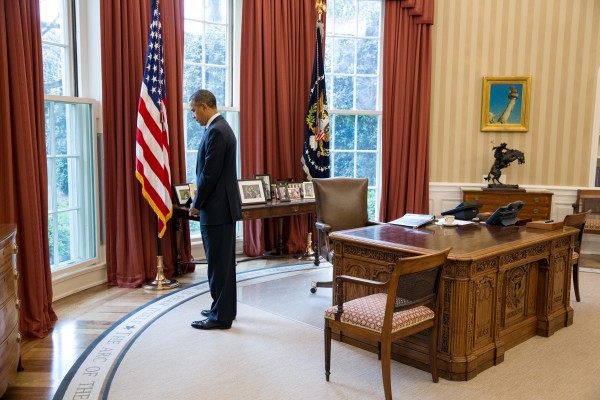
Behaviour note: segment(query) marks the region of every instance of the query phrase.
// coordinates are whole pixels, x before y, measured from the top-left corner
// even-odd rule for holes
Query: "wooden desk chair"
[[[586,224],[586,220],[591,212],[589,210],[583,213],[567,215],[564,219],[564,226],[570,226],[580,230],[575,239],[574,249],[572,259],[572,272],[576,301],[580,302],[579,282],[579,278],[578,274],[579,270],[579,257],[582,238]]]
[[[577,199],[575,203],[573,203],[573,214],[582,213],[589,210],[590,212],[587,219],[584,233],[595,234],[600,234],[600,189],[579,189],[577,192]]]
[[[379,357],[382,365],[382,376],[385,396],[386,400],[392,399],[390,370],[392,342],[432,327],[429,337],[429,355],[432,380],[438,383],[437,354],[438,321],[440,306],[438,296],[438,291],[441,272],[451,248],[428,255],[403,258],[389,266],[390,278],[385,282],[381,282],[343,275],[336,278],[336,305],[325,311],[325,368],[326,380],[329,381],[330,369],[332,329],[339,330],[341,336],[347,334],[378,342]],[[343,299],[345,283],[365,286],[381,292],[359,298],[340,304],[337,299]]]
[[[340,177],[338,178],[316,178],[312,180],[315,194],[316,208],[316,227],[317,231],[316,244],[321,255],[329,262],[333,262],[333,249],[329,234],[336,231],[358,228],[379,223],[368,220],[368,204],[367,200],[368,190],[368,178],[348,178]],[[332,287],[332,281],[311,283],[311,292],[315,293],[318,287]]]

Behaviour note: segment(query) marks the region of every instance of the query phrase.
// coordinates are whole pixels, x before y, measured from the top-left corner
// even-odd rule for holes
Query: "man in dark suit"
[[[199,217],[203,244],[208,264],[207,271],[211,294],[213,301],[210,309],[204,310],[200,313],[207,319],[192,322],[191,326],[197,329],[229,329],[236,316],[237,309],[235,257],[235,243],[236,221],[241,219],[241,203],[238,190],[236,168],[237,141],[228,122],[218,113],[215,96],[209,90],[199,90],[190,97],[191,112],[195,120],[206,128],[198,150],[196,172],[196,195],[191,204],[189,214],[193,217]]]

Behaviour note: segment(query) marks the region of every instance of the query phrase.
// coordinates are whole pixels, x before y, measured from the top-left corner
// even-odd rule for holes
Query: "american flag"
[[[162,238],[166,229],[167,222],[172,216],[171,182],[169,141],[166,108],[166,96],[162,39],[162,32],[158,0],[152,0],[152,21],[150,27],[145,69],[141,89],[138,110],[136,137],[136,176],[142,186],[142,193],[157,215],[158,219],[158,237]]]

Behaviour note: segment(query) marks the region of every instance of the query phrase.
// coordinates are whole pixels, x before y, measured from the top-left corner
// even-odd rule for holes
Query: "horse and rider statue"
[[[518,187],[518,185],[507,185],[500,182],[501,170],[509,166],[514,161],[518,161],[518,165],[525,163],[525,157],[523,152],[515,149],[508,149],[506,143],[502,143],[498,146],[493,147],[495,160],[488,174],[484,179],[490,182],[487,187]]]

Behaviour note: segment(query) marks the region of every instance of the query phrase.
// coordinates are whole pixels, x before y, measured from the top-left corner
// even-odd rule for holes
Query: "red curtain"
[[[382,188],[380,208],[380,220],[387,221],[400,217],[406,212],[429,213],[429,138],[430,116],[431,66],[431,27],[433,23],[434,0],[385,1],[383,72],[382,143]]]
[[[104,169],[107,271],[109,283],[123,287],[137,287],[156,276],[158,244],[156,215],[141,194],[141,187],[135,176],[135,138],[138,103],[148,41],[151,2],[147,0],[101,0],[101,36],[103,95],[102,111],[105,164]],[[171,174],[173,183],[186,181],[184,160],[182,86],[183,72],[183,0],[163,0],[160,4],[161,10],[165,59],[167,117],[169,128],[171,159]],[[165,275],[171,277],[175,267],[173,224],[172,219],[161,242]],[[184,248],[184,259],[190,259],[189,229],[186,222],[183,236],[186,241]]]
[[[316,36],[316,25],[317,17],[314,0],[283,1],[279,0],[243,0],[241,56],[243,63],[240,79],[240,138],[242,178],[251,178],[253,174],[270,173],[271,180],[292,178],[297,181],[304,181],[306,177],[302,169],[300,160],[303,148],[304,124],[307,109]],[[245,221],[244,226],[244,252],[249,256],[256,256],[275,245],[276,230],[274,221]],[[287,253],[304,252],[308,223],[305,217],[288,217],[284,223],[284,238]]]
[[[17,260],[19,273],[18,296],[21,301],[20,314],[20,330],[25,338],[39,338],[45,336],[57,318],[52,308],[52,282],[49,262],[47,173],[44,112],[43,68],[39,7],[39,0],[0,0],[0,188],[0,222],[16,224],[19,250]]]

